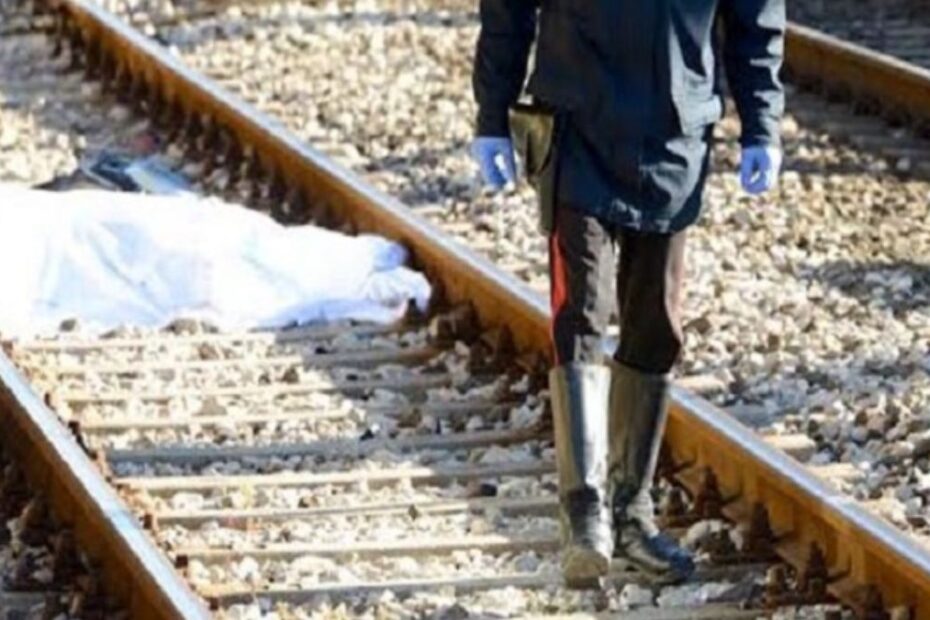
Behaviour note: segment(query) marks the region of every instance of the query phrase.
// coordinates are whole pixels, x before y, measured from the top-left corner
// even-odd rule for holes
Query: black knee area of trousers
[[[683,336],[680,321],[680,303],[685,233],[669,235],[637,232],[608,225],[593,217],[565,207],[556,210],[554,231],[550,239],[550,273],[552,281],[553,341],[557,363],[595,363],[603,359],[602,339],[614,307],[620,319],[620,343],[614,354],[615,361],[647,373],[667,373],[679,358],[683,345]]]

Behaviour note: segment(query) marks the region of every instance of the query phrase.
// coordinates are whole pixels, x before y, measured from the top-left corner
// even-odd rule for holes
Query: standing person
[[[786,22],[784,0],[480,0],[481,27],[474,69],[474,85],[479,112],[472,153],[487,184],[498,189],[517,177],[511,132],[524,154],[526,171],[539,192],[543,227],[549,237],[554,360],[550,383],[558,470],[563,572],[569,587],[589,586],[607,574],[610,557],[621,557],[663,582],[685,580],[694,569],[690,555],[657,531],[650,489],[667,412],[668,376],[682,349],[680,306],[686,229],[698,219],[707,172],[712,125],[722,117],[723,101],[716,72],[722,63],[742,123],[741,183],[752,195],[768,190],[776,182],[782,160],[778,129],[785,99],[778,75],[782,62]],[[600,343],[615,301],[620,323],[620,342],[611,360],[604,362]],[[527,88],[535,103],[530,108],[514,106],[524,86],[530,48],[536,42],[535,66]]]

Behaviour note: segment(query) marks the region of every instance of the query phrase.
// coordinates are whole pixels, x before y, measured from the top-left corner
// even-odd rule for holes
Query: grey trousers
[[[667,373],[680,357],[683,341],[680,313],[684,259],[685,231],[672,234],[646,233],[618,227],[566,207],[557,207],[549,241],[552,315],[552,334],[556,363],[597,363],[603,359],[602,340],[612,312],[616,308],[620,326],[620,343],[614,355],[617,362],[646,373]]]

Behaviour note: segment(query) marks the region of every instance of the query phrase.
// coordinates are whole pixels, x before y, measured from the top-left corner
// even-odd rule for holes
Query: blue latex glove
[[[495,137],[479,136],[474,141],[471,148],[472,156],[479,167],[482,179],[486,185],[496,190],[501,190],[506,184],[514,184],[516,180],[516,165],[513,147],[510,139],[503,137]]]
[[[757,195],[767,191],[774,186],[779,176],[782,163],[782,153],[779,148],[771,146],[755,146],[743,148],[740,174],[742,186],[747,193]]]

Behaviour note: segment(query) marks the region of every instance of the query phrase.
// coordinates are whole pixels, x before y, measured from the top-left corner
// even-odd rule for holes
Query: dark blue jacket
[[[558,187],[561,202],[602,215],[621,224],[647,230],[681,229],[697,217],[706,170],[708,127],[721,118],[723,107],[718,67],[722,65],[742,123],[742,145],[779,145],[778,123],[784,110],[784,94],[778,75],[782,62],[786,21],[784,0],[481,0],[481,26],[473,78],[479,110],[478,135],[508,135],[507,110],[525,88],[529,51],[536,41],[535,66],[525,89],[534,97],[564,112],[563,143]]]

